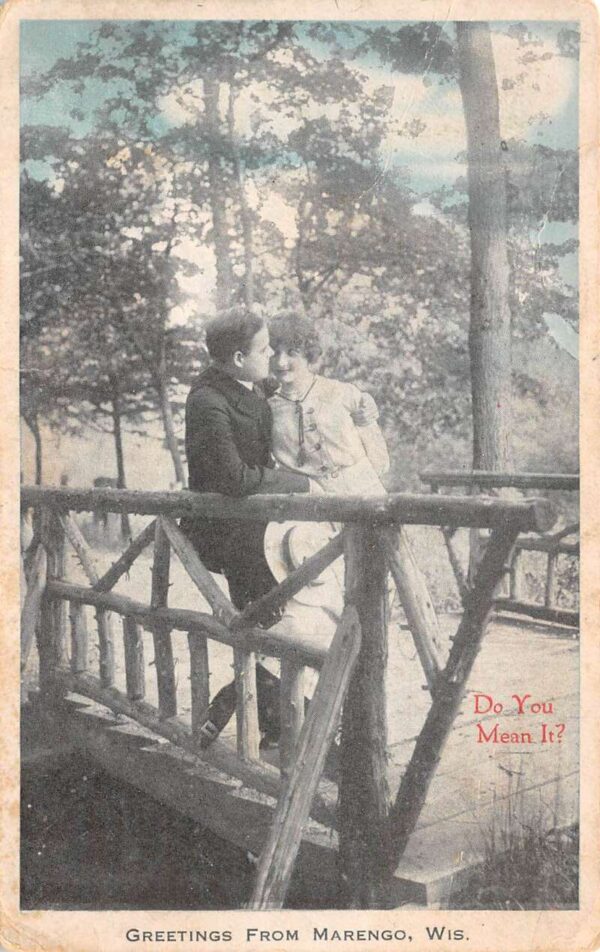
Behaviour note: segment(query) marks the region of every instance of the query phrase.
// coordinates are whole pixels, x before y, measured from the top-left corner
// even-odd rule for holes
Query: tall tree
[[[133,145],[135,155],[115,159],[129,197],[120,207],[132,224],[125,263],[110,272],[115,292],[108,310],[133,349],[153,338],[149,353],[161,369],[159,338],[151,337],[151,326],[163,319],[147,302],[171,299],[169,269],[176,270],[176,237],[168,244],[167,220],[175,226],[171,233],[193,235],[201,262],[207,261],[207,289],[214,269],[218,293],[204,310],[242,300],[268,303],[270,311],[302,302],[326,338],[325,368],[369,387],[376,393],[402,472],[411,453],[433,462],[432,435],[455,462],[463,466],[471,414],[468,359],[470,242],[466,180],[430,196],[431,204],[411,192],[401,166],[383,157],[397,133],[416,139],[426,126],[419,118],[390,120],[392,92],[361,72],[361,61],[373,66],[377,55],[394,70],[438,88],[458,82],[458,49],[450,25],[418,24],[376,26],[231,21],[226,23],[102,23],[72,57],[32,83],[40,94],[53,88],[86,117],[79,146],[91,148],[101,128],[112,156]],[[574,241],[558,238],[556,246],[530,241],[547,220],[569,221],[576,217],[576,157],[508,139],[500,156],[509,188],[510,297],[515,319],[513,336],[531,339],[544,332],[543,310],[554,310],[576,321],[576,294],[559,279],[560,258],[574,250]],[[517,71],[501,75],[502,87],[526,88],[533,80],[531,58],[576,54],[574,37],[567,35],[551,55],[525,27],[512,36]],[[139,151],[149,148],[167,186],[160,196],[135,177]],[[169,355],[162,368],[171,407],[188,371]],[[141,301],[132,301],[126,270],[143,278]],[[514,394],[539,391],[518,369]],[[179,345],[167,318],[163,328],[167,350]],[[152,236],[145,208],[154,208],[159,227]],[[160,218],[157,208],[166,201],[168,214]],[[172,207],[176,187],[178,212]]]
[[[100,415],[106,410],[112,420],[115,440],[119,441],[120,427],[114,427],[117,412],[135,419],[148,410],[152,399],[160,414],[177,481],[184,483],[184,472],[173,416],[171,390],[174,377],[185,384],[197,365],[198,342],[194,327],[170,327],[169,313],[180,297],[176,276],[182,271],[196,272],[173,255],[180,207],[170,167],[160,163],[152,149],[123,141],[115,153],[113,142],[96,137],[89,142],[71,142],[65,135],[61,144],[61,158],[54,161],[54,182],[36,182],[24,174],[22,292],[24,333],[31,335],[41,328],[58,339],[64,361],[70,363],[71,378],[64,384],[71,411],[89,417],[86,407],[94,406]],[[48,162],[51,157],[38,136],[35,146]],[[117,445],[117,461],[123,478],[122,445]]]
[[[505,171],[502,162],[498,89],[489,25],[481,22],[459,22],[456,26],[460,89],[462,94],[467,135],[469,208],[468,219],[471,242],[471,299],[469,341],[473,419],[473,469],[501,470],[511,467],[511,318],[509,292],[509,266],[507,248],[507,203]]]

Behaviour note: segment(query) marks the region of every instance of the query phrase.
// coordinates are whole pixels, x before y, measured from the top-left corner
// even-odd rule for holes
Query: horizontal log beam
[[[521,551],[543,552],[576,556],[580,555],[580,546],[579,542],[568,543],[548,538],[526,538],[518,539],[516,543],[516,548]]]
[[[174,492],[155,492],[109,489],[96,490],[27,486],[22,489],[22,506],[50,506],[61,511],[110,511],[175,517],[201,516],[219,519],[244,519],[260,521],[317,521],[415,524],[491,528],[509,524],[520,531],[548,531],[555,522],[554,508],[545,500],[506,501],[483,496],[473,497],[399,493],[377,497],[292,494],[288,495],[251,496],[242,499],[213,494],[203,494],[186,491]]]
[[[579,628],[580,622],[580,616],[579,611],[547,607],[548,606],[505,598],[497,598],[494,606],[497,611],[525,615],[540,620],[552,622],[574,628]]]
[[[445,486],[449,487],[458,486],[488,488],[505,488],[563,490],[579,491],[579,474],[521,473],[505,473],[486,471],[473,471],[469,472],[453,471],[426,471],[419,474],[421,481],[433,487]]]
[[[242,612],[230,622],[230,627],[234,630],[256,625],[268,619],[270,615],[317,577],[334,561],[343,554],[343,534],[339,533],[319,551],[308,559],[277,586],[267,593],[248,605]]]
[[[106,707],[115,713],[125,715],[143,726],[224,773],[241,780],[244,785],[277,799],[281,790],[280,772],[265,762],[243,762],[226,743],[217,738],[208,749],[199,752],[190,728],[180,717],[161,719],[157,709],[143,700],[132,701],[115,688],[104,688],[96,677],[88,674],[74,675],[63,669],[55,671],[54,680],[65,692],[70,691],[88,698]],[[336,790],[329,792],[326,788],[317,791],[312,803],[311,816],[319,822],[331,827],[335,826]]]
[[[578,522],[566,526],[560,530],[548,536],[548,538],[556,542],[561,540],[569,536],[574,535],[580,536],[580,523]]]
[[[242,648],[277,657],[292,657],[300,664],[320,669],[326,657],[328,647],[318,635],[291,636],[277,630],[276,626],[268,630],[248,628],[241,632],[231,631],[211,615],[187,609],[169,608],[153,608],[123,595],[96,592],[92,589],[56,580],[48,583],[45,590],[49,597],[98,606],[103,609],[134,617],[149,630],[157,622],[163,622],[173,629],[184,631],[198,631],[203,635],[235,648]]]

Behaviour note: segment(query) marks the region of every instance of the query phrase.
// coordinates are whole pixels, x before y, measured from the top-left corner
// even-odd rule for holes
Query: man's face
[[[274,354],[270,345],[268,328],[264,325],[252,339],[250,347],[247,353],[238,352],[235,357],[236,371],[236,377],[240,380],[254,383],[262,381],[268,376],[270,357]]]

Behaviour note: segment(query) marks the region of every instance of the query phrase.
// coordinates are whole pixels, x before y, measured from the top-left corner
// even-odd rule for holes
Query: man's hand
[[[377,407],[373,398],[369,393],[362,392],[358,407],[351,413],[353,421],[357,427],[362,427],[369,426],[377,422],[379,416]]]

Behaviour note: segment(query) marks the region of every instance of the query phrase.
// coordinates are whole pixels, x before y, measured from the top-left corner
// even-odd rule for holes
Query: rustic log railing
[[[580,551],[579,536],[579,523],[571,523],[553,534],[545,533],[536,537],[524,537],[517,540],[507,562],[506,570],[508,593],[496,598],[495,605],[499,611],[521,614],[575,628],[579,628],[579,611],[558,606],[556,596],[556,584],[559,559],[565,556],[579,560]],[[434,494],[447,489],[462,488],[471,493],[492,492],[509,488],[527,492],[537,491],[578,492],[580,483],[579,474],[521,473],[498,473],[486,471],[461,472],[457,471],[427,471],[420,474],[421,480],[426,483]],[[546,554],[546,564],[543,581],[543,602],[537,603],[525,599],[523,592],[523,556],[524,552],[537,552]],[[469,588],[466,572],[453,544],[454,529],[445,526],[442,531],[459,592],[464,604]]]
[[[273,908],[283,905],[304,826],[309,816],[339,829],[340,884],[348,906],[373,908],[384,903],[390,876],[416,823],[478,649],[506,559],[520,532],[545,531],[553,524],[552,508],[544,499],[514,502],[491,498],[397,494],[376,498],[320,496],[255,496],[241,500],[203,494],[27,487],[22,490],[22,508],[34,511],[34,532],[24,565],[28,586],[22,612],[22,646],[24,663],[35,632],[38,646],[41,699],[51,708],[72,690],[132,719],[257,790],[279,799],[273,826],[260,859],[252,907]],[[278,586],[238,613],[174,521],[184,515],[224,519],[324,521],[342,524],[337,535]],[[394,578],[432,698],[431,711],[390,813],[388,806],[385,674],[387,655],[387,572]],[[490,529],[490,542],[445,666],[436,613],[401,526],[407,524]],[[345,565],[345,608],[331,643],[314,631],[293,636],[276,626],[261,629],[260,622],[343,554]],[[206,751],[200,748],[200,731],[211,696],[207,641],[211,640],[233,647],[237,700],[237,750],[218,738]],[[105,574],[100,575],[73,514],[82,510],[156,516]],[[256,652],[281,660],[281,717],[280,772],[260,758],[255,667]],[[155,545],[149,605],[112,590],[146,546]],[[170,563],[174,552],[213,613],[169,606]],[[172,631],[187,632],[191,683],[191,725],[179,717]],[[338,804],[318,783],[343,705]],[[158,707],[148,703],[142,628],[152,632]],[[95,606],[98,629],[99,678],[89,671],[89,634],[83,607]],[[126,691],[115,688],[115,631],[111,614],[122,618]],[[65,542],[70,542],[89,584],[84,586],[66,578]],[[303,679],[305,666],[320,670],[319,679],[305,718]]]

